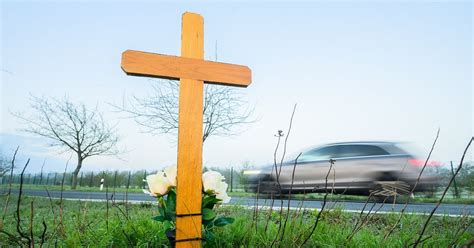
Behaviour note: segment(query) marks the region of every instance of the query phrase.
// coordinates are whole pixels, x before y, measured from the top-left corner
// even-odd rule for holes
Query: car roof
[[[333,146],[348,145],[372,145],[379,146],[386,150],[390,147],[396,147],[398,151],[399,149],[403,154],[407,154],[408,153],[404,149],[399,147],[398,145],[404,143],[402,142],[381,141],[350,141],[346,142],[325,143],[314,146],[310,146],[300,150],[300,152],[306,152],[314,149],[318,149],[320,148]],[[299,154],[299,152],[294,154],[292,155],[294,155]],[[391,154],[393,152],[387,151]]]
[[[350,141],[348,142],[340,142],[323,144],[322,146],[335,145],[350,145],[355,144],[360,145],[364,144],[377,145],[394,145],[398,142],[380,141]]]
[[[314,146],[307,147],[304,149],[299,150],[299,152],[292,155],[286,157],[293,157],[293,158],[298,156],[298,154],[307,152],[316,149],[318,149],[326,147],[344,145],[370,145],[379,146],[390,154],[411,155],[403,148],[399,147],[399,145],[404,143],[405,142],[383,141],[346,141],[348,142],[343,142],[327,143]],[[288,160],[290,161],[294,161],[294,159],[292,160]]]
[[[347,142],[339,142],[322,144],[314,146],[308,147],[305,149],[303,149],[303,151],[307,151],[320,148],[331,146],[350,145],[372,145],[384,147],[386,148],[396,146],[394,147],[398,147],[399,150],[400,148],[396,145],[401,143],[400,142],[380,141],[349,141]]]

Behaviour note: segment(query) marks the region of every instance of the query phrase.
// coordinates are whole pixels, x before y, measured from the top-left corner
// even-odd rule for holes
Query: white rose
[[[175,164],[164,169],[164,172],[171,186],[175,187],[176,185],[177,171],[177,167]]]
[[[219,172],[213,171],[208,171],[203,174],[202,178],[204,190],[207,193],[216,195],[216,198],[222,200],[223,203],[227,203],[230,201],[230,197],[226,193],[228,185],[224,182],[225,178]]]
[[[213,171],[207,171],[202,175],[202,179],[203,183],[204,191],[211,194],[216,193],[216,191],[220,186],[221,188],[222,181],[224,178],[219,172]]]
[[[153,174],[146,177],[146,181],[147,181],[150,192],[150,195],[155,196],[162,196],[167,194],[171,186],[170,182],[169,181],[166,177],[163,171],[160,171],[156,173],[158,174]]]
[[[231,199],[226,192],[222,192],[224,193],[217,194],[216,197],[218,199],[222,200],[222,203],[229,203]]]

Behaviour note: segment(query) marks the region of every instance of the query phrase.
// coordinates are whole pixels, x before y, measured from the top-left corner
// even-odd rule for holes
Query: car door
[[[334,157],[337,152],[338,146],[325,146],[323,147],[315,148],[308,151],[302,153],[300,157],[298,158],[296,167],[295,168],[295,178],[293,182],[293,189],[304,189],[310,192],[315,188],[324,187],[327,173],[330,167],[330,163],[329,160]],[[289,162],[285,169],[286,169],[285,174],[290,176],[286,180],[291,183],[291,175],[293,171],[294,164],[294,160],[293,163]]]
[[[341,145],[335,158],[336,162],[334,167],[335,169],[337,186],[340,188],[345,188],[352,189],[360,187],[372,180],[371,176],[377,171],[386,166],[384,163],[385,159],[382,158],[390,154],[378,146],[367,144],[349,144],[347,145]]]

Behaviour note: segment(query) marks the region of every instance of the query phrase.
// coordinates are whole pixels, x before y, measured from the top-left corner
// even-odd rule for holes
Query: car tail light
[[[426,160],[418,159],[410,159],[409,158],[408,163],[413,166],[417,166],[421,167],[425,165]],[[439,166],[442,164],[438,161],[428,161],[427,166]]]

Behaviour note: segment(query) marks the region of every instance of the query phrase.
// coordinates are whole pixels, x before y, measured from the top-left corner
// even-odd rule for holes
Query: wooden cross
[[[203,17],[197,14],[187,12],[182,15],[181,57],[128,50],[123,53],[121,66],[127,75],[153,77],[180,80],[178,139],[178,155],[176,223],[176,247],[199,247],[201,243],[202,228],[201,208],[202,186],[202,145],[203,123],[203,83],[247,87],[251,82],[251,70],[245,66],[221,63],[203,60],[204,55],[203,24]]]

